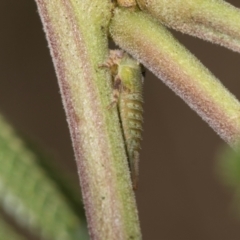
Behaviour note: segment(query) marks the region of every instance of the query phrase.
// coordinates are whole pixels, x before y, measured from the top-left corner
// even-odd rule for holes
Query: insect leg
[[[106,67],[111,69],[114,65],[118,65],[121,59],[123,58],[124,52],[120,50],[110,50],[108,59],[102,64],[99,65],[99,67]]]
[[[122,82],[119,76],[117,74],[115,78],[114,77],[113,92],[113,100],[109,106],[108,105],[108,109],[110,109],[116,106],[119,100],[119,97],[122,90]]]

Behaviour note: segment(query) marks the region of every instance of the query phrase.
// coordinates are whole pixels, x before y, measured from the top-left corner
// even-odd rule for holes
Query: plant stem
[[[98,67],[106,60],[108,53],[107,29],[111,15],[112,6],[110,0],[86,0],[82,1],[76,0],[36,0],[50,47],[52,56],[57,74],[64,106],[69,126],[79,174],[91,239],[110,240],[141,239],[141,237],[135,200],[132,188],[122,134],[116,109],[108,110],[106,106],[110,105],[112,93],[110,72]]]
[[[186,49],[176,41],[170,33],[160,24],[146,14],[141,12],[133,12],[121,9],[116,9],[115,13],[110,25],[110,30],[113,40],[122,48],[131,54],[160,78],[212,127],[226,142],[233,146],[236,144],[240,136],[240,105],[238,100]]]
[[[137,0],[141,9],[149,13],[163,24],[177,30],[203,39],[223,46],[235,51],[240,52],[240,11],[239,9],[224,1],[220,0],[173,0],[169,1],[157,0]]]

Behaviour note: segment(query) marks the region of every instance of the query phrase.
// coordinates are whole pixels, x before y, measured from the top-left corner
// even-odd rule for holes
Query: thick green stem
[[[240,10],[226,2],[221,0],[170,0],[137,0],[140,8],[149,13],[161,22],[167,26],[183,32],[223,46],[235,51],[240,52]]]
[[[112,6],[110,0],[86,0],[82,1],[76,0],[36,0],[41,18],[46,32],[59,82],[60,88],[70,130],[77,163],[90,233],[91,239],[110,240],[141,239],[135,200],[131,183],[124,146],[122,134],[116,109],[108,110],[112,95],[110,74],[108,70],[99,67],[107,58],[108,52],[107,29],[111,15]]]
[[[167,30],[148,15],[141,12],[133,12],[121,9],[116,9],[110,26],[110,30],[113,40],[122,48],[131,54],[160,78],[193,109],[227,142],[233,146],[238,140],[240,136],[240,105],[237,99],[187,50],[175,40]]]

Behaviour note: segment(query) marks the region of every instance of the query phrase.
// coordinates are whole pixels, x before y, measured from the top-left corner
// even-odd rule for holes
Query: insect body
[[[120,50],[111,50],[109,58],[107,62],[102,65],[110,68],[113,76],[113,86],[114,90],[113,95],[113,101],[110,106],[111,107],[118,105],[119,112],[123,131],[128,158],[131,174],[133,188],[136,189],[137,185],[138,175],[139,153],[143,119],[143,110],[142,105],[143,101],[142,94],[143,76],[142,78],[141,68],[140,64],[126,53]]]

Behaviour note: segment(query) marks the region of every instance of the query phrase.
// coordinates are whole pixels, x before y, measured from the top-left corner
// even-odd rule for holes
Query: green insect
[[[113,102],[110,104],[109,109],[117,105],[121,121],[126,148],[127,152],[131,175],[133,187],[135,190],[137,187],[138,176],[139,168],[139,156],[141,136],[142,131],[143,115],[143,110],[142,106],[143,102],[142,92],[143,78],[140,64],[136,60],[129,56],[126,52],[119,50],[111,50],[108,60],[101,66],[104,66],[110,68],[113,78]]]

